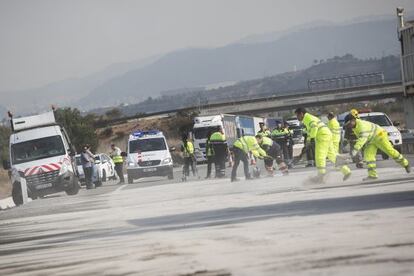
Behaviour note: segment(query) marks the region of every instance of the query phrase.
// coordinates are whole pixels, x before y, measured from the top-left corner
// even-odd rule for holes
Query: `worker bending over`
[[[265,167],[268,172],[270,176],[273,176],[273,159],[275,159],[277,164],[278,164],[279,169],[283,175],[287,175],[289,171],[287,166],[283,158],[283,154],[279,145],[271,139],[265,136],[258,134],[257,136],[256,134],[256,139],[261,148],[265,151],[268,156],[273,157],[271,158],[264,158]]]

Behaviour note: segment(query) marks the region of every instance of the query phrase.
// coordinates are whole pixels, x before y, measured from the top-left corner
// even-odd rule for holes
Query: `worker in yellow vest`
[[[182,140],[181,150],[183,153],[184,164],[183,171],[184,176],[187,177],[189,176],[189,168],[191,165],[192,172],[194,177],[196,174],[195,161],[194,152],[194,148],[193,143],[189,140],[187,135],[183,135]]]
[[[334,112],[329,112],[327,118],[328,116],[328,120],[329,120],[327,125],[330,130],[332,134],[332,138],[333,148],[338,155],[339,151],[341,138],[341,127],[336,117],[333,113]]]
[[[376,158],[377,150],[379,149],[392,158],[410,174],[411,168],[409,162],[406,158],[395,149],[389,140],[387,132],[382,128],[380,126],[373,123],[356,118],[352,116],[348,116],[344,124],[346,128],[351,129],[357,138],[356,142],[351,153],[353,157],[357,155],[360,150],[364,147],[364,158],[366,162],[368,170],[368,176],[362,180],[372,180],[378,178],[376,167]]]
[[[110,156],[112,159],[115,165],[115,170],[119,178],[120,179],[119,184],[123,184],[125,182],[124,178],[123,169],[123,163],[124,161],[122,155],[121,157],[121,152],[120,148],[116,147],[115,144],[111,144],[111,149]]]
[[[260,147],[257,141],[255,136],[243,136],[236,140],[233,146],[234,160],[231,177],[231,181],[238,181],[237,177],[237,169],[239,165],[240,161],[242,161],[244,166],[244,172],[246,179],[252,179],[252,178],[249,172],[249,165],[248,156],[250,151],[253,156],[257,158],[262,159],[267,156],[266,152]]]
[[[332,141],[332,134],[328,127],[318,118],[314,116],[307,112],[305,108],[299,108],[294,111],[298,120],[301,121],[306,128],[308,134],[308,138],[315,139],[315,158],[316,166],[318,171],[318,175],[310,180],[316,183],[323,183],[326,175],[326,161],[327,157],[336,167],[337,159],[337,154],[333,148]],[[351,174],[351,170],[347,165],[343,165],[340,169],[343,174],[343,181],[347,180]]]

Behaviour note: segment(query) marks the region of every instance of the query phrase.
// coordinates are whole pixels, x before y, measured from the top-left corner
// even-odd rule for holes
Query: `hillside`
[[[84,102],[91,103],[91,106],[107,105],[115,103],[132,103],[143,100],[149,96],[158,96],[162,91],[178,89],[188,87],[202,87],[208,84],[226,81],[241,81],[258,78],[304,68],[310,66],[315,60],[319,60],[348,53],[360,58],[380,57],[385,54],[397,54],[399,50],[394,20],[382,20],[340,26],[332,25],[316,27],[283,35],[275,41],[250,44],[234,44],[214,49],[189,49],[168,54],[152,64],[137,70],[133,70],[121,76],[111,79],[92,91],[90,95],[85,98]]]
[[[165,95],[158,97],[150,97],[146,100],[138,104],[119,107],[124,115],[131,116],[140,113],[149,113],[166,110],[195,106],[203,104],[252,98],[261,95],[273,95],[284,94],[299,90],[304,91],[308,90],[307,84],[309,79],[370,72],[384,72],[385,82],[397,81],[400,80],[400,61],[398,57],[394,56],[389,56],[379,59],[370,59],[364,60],[358,59],[349,54],[342,57],[335,57],[311,66],[309,68],[294,72],[283,73],[270,77],[240,82],[235,85],[209,90],[205,90],[199,89],[192,92],[170,95]],[[106,109],[92,111],[99,114],[105,113]]]

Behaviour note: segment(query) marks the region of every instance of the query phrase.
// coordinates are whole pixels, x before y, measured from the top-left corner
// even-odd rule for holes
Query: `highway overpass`
[[[365,101],[392,98],[402,98],[404,94],[401,82],[388,83],[355,87],[331,90],[317,91],[309,91],[297,92],[286,95],[278,95],[265,97],[261,97],[245,100],[222,103],[211,104],[198,107],[202,115],[207,115],[223,113],[238,114],[245,114],[261,112],[268,112],[294,109],[300,106],[306,107],[315,106],[319,106],[331,104],[337,104],[349,102]]]

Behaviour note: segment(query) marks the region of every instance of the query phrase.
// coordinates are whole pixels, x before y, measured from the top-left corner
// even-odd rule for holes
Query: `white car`
[[[107,154],[101,153],[95,155],[95,166],[97,170],[99,177],[102,181],[102,182],[106,182],[109,179],[116,179],[115,165],[112,159]]]
[[[95,164],[93,167],[93,171],[92,182],[97,186],[101,186],[102,182],[106,182],[109,179],[116,179],[115,166],[112,160],[108,155],[102,153],[95,155]],[[85,177],[81,161],[80,153],[76,157],[76,163],[78,174],[78,178],[82,185],[85,183]]]

